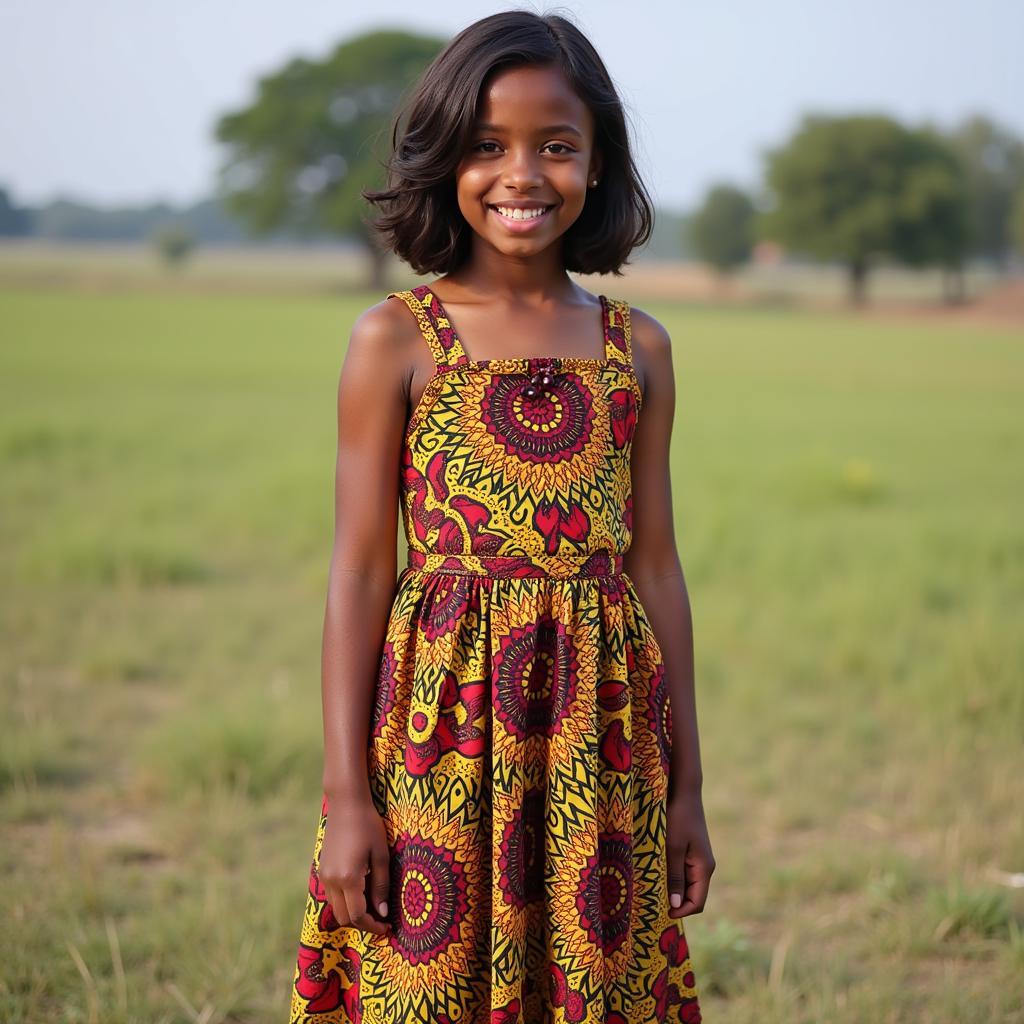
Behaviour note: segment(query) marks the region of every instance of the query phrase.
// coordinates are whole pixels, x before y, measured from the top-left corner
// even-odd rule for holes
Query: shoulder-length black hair
[[[382,191],[363,191],[363,197],[382,209],[370,226],[385,247],[394,252],[419,274],[452,272],[469,257],[472,230],[458,209],[454,173],[470,142],[484,81],[492,71],[526,65],[558,66],[594,117],[594,145],[603,159],[598,185],[590,190],[583,212],[562,238],[566,270],[586,274],[620,273],[633,248],[648,241],[653,227],[654,206],[640,177],[630,149],[625,115],[617,92],[597,51],[577,26],[559,15],[541,15],[525,10],[510,10],[481,18],[456,35],[426,69],[405,105],[397,111],[391,128],[392,151],[386,163],[387,185]]]

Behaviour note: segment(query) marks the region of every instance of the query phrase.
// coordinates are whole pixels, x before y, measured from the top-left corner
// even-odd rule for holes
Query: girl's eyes
[[[576,151],[570,147],[561,143],[550,143],[543,148],[555,148],[561,151],[554,155],[565,155]],[[481,151],[481,147],[488,146],[498,146],[497,142],[489,141],[485,141],[476,144],[473,148],[474,151]]]

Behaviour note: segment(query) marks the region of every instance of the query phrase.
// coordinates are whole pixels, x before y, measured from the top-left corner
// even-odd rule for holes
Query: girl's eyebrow
[[[582,133],[574,126],[570,124],[556,124],[547,126],[537,129],[537,134],[568,133],[574,134],[582,138]],[[476,125],[476,131],[491,131],[500,132],[506,130],[504,126],[488,122],[481,122]]]

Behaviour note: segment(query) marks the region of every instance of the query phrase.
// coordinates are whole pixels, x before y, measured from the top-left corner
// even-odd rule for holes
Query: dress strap
[[[603,294],[599,296],[602,303],[605,347],[605,358],[632,364],[630,304],[626,301],[607,297]]]
[[[411,289],[389,293],[387,297],[397,297],[405,301],[416,318],[422,334],[428,345],[437,368],[467,364],[468,359],[442,305],[426,283]]]

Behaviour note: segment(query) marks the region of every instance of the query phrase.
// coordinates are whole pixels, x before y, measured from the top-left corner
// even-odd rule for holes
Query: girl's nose
[[[527,194],[531,188],[535,188],[543,184],[543,178],[533,152],[516,154],[510,153],[504,164],[502,181],[505,186]]]

